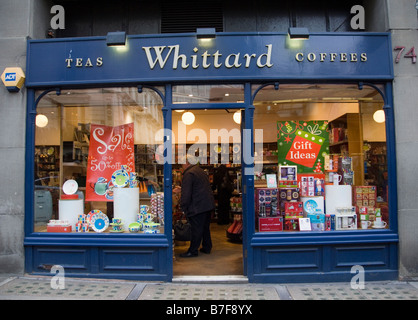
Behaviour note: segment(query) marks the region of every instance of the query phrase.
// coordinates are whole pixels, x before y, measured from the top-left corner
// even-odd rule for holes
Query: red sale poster
[[[102,125],[91,124],[89,151],[87,171],[86,190],[86,201],[113,201],[113,190],[114,186],[112,180],[112,175],[116,172],[121,170],[122,166],[126,166],[128,171],[135,171],[134,152],[134,123],[114,127]]]

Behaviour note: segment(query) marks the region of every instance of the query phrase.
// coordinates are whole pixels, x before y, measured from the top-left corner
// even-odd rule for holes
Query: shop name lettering
[[[269,68],[273,66],[272,59],[272,45],[268,44],[264,53],[258,55],[254,53],[251,54],[233,53],[226,55],[219,52],[218,50],[210,54],[206,49],[202,54],[198,54],[199,50],[197,47],[193,49],[194,54],[188,56],[180,51],[180,45],[143,47],[150,69],[154,69],[158,65],[161,70],[170,65],[175,70],[179,68],[186,69],[190,68],[195,69],[201,68],[206,69],[210,67],[218,69],[224,66],[229,69],[242,67],[249,68],[253,63],[259,68]],[[366,62],[368,58],[366,53],[330,53],[320,52],[316,53],[312,52],[307,53],[299,52],[295,54],[295,59],[298,63],[309,62],[350,62],[354,63],[361,62]],[[104,63],[103,57],[95,58],[69,58],[65,59],[66,67],[69,68],[75,67],[80,68],[84,67],[88,68],[95,67],[101,67]]]
[[[67,68],[71,68],[72,66],[79,67],[94,67],[92,66],[101,67],[103,64],[103,59],[102,57],[98,57],[95,59],[88,58],[84,59],[82,58],[78,58],[72,59],[74,58],[69,58],[65,59],[66,64]]]
[[[165,67],[170,57],[172,57],[172,68],[177,69],[181,63],[181,69],[186,69],[191,66],[194,70],[202,66],[205,70],[210,67],[219,68],[224,65],[227,69],[234,68],[239,68],[243,66],[248,69],[253,61],[260,68],[268,67],[269,68],[273,66],[272,59],[272,44],[266,45],[267,51],[257,57],[255,53],[250,54],[232,53],[223,58],[223,54],[218,51],[210,53],[206,50],[201,55],[193,54],[188,57],[186,54],[180,53],[180,45],[165,46],[142,47],[146,54],[150,68],[155,69],[157,63],[162,70]],[[297,62],[307,61],[312,62],[318,61],[323,62],[327,61],[334,62],[338,61],[343,62],[367,62],[367,53],[315,53],[311,52],[306,54],[299,51],[295,56]],[[200,50],[194,47],[193,51],[196,53]]]

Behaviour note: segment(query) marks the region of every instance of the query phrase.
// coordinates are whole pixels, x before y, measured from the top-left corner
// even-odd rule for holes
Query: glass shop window
[[[244,102],[244,86],[239,84],[221,85],[185,85],[173,86],[173,103],[176,104],[199,103],[240,103]]]
[[[285,84],[275,91],[273,86],[264,88],[258,93],[255,101],[254,132],[261,132],[262,141],[255,142],[255,224],[257,232],[335,231],[389,228],[386,132],[382,97],[376,90],[370,87],[359,90],[357,85],[301,84]]]
[[[35,138],[35,160],[34,228],[34,232],[93,232],[106,234],[113,233],[163,233],[164,224],[163,170],[162,159],[163,127],[162,102],[158,94],[146,88],[139,94],[137,88],[64,89],[59,96],[52,92],[42,98],[37,107]]]

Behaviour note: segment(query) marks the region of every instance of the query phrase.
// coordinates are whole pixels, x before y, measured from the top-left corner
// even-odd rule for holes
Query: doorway
[[[242,206],[240,202],[241,196],[241,152],[240,147],[241,137],[239,121],[234,121],[233,115],[240,109],[189,109],[172,111],[173,151],[176,161],[172,166],[173,172],[173,186],[180,185],[182,176],[181,162],[186,154],[195,156],[198,164],[208,175],[214,194],[216,205],[216,210],[212,216],[210,229],[213,248],[210,254],[199,253],[198,257],[188,258],[180,257],[180,254],[187,251],[189,247],[189,242],[174,240],[173,256],[173,276],[240,276],[244,275],[243,258],[242,229],[239,233],[239,222],[242,226]],[[220,221],[219,195],[214,183],[215,175],[221,165],[225,166],[233,184],[234,190],[230,199],[230,206],[228,214],[228,221]],[[181,218],[181,211],[177,205],[173,196],[173,223]],[[193,123],[187,124],[184,114],[190,111],[194,117]]]

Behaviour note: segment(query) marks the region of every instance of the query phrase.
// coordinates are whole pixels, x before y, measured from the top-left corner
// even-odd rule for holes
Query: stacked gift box
[[[278,188],[256,188],[255,198],[256,206],[256,214],[260,217],[277,216],[278,200],[277,196],[278,194]]]
[[[284,230],[290,231],[294,231],[299,230],[299,218],[303,217],[303,213],[302,204],[300,201],[300,192],[299,188],[295,187],[289,187],[287,188],[279,188],[279,205],[280,213],[284,218]]]
[[[292,231],[299,230],[299,218],[303,218],[303,204],[298,197],[297,202],[295,199],[293,200],[288,201],[287,199],[282,202],[284,205],[284,229],[288,231]],[[297,191],[292,190],[292,193],[294,193],[294,197],[292,198],[296,198],[295,192]]]
[[[342,176],[342,180],[340,184],[345,185],[353,185],[354,179],[354,173],[352,170],[352,158],[350,157],[339,157],[338,162],[338,171]]]
[[[359,217],[359,224],[362,221],[374,221],[376,216],[376,211],[375,207],[376,207],[377,194],[375,186],[353,186],[353,204],[356,208],[356,212],[358,213]],[[379,211],[380,214],[380,210]]]
[[[325,188],[325,175],[323,174],[317,174],[311,173],[313,174],[299,174],[298,177],[298,183],[300,190],[300,196],[303,197],[324,196]]]
[[[258,217],[258,221],[259,231],[282,231],[283,229],[282,217],[279,215],[278,200],[278,188],[256,188],[255,197],[255,212]]]
[[[260,232],[277,231],[300,231],[299,218],[310,218],[311,231],[350,230],[365,227],[361,222],[366,220],[372,223],[367,225],[372,228],[377,215],[383,220],[380,208],[376,208],[377,204],[377,191],[375,186],[356,186],[348,185],[351,166],[351,157],[341,157],[338,161],[338,172],[348,173],[348,179],[341,185],[330,185],[325,183],[325,174],[319,173],[310,173],[294,175],[298,180],[278,180],[278,188],[256,188],[256,211],[258,227]],[[335,200],[335,191],[343,203],[338,200],[334,209],[325,208],[325,190],[331,192],[330,188],[336,189],[332,196]],[[347,194],[342,190],[338,188],[350,188]],[[328,208],[330,203],[326,202]]]
[[[303,209],[304,216],[310,219],[311,225],[311,230],[316,231],[324,231],[325,229],[324,199],[325,193],[325,175],[317,173],[311,173],[309,174],[298,174],[298,182],[300,189],[301,200]]]
[[[162,225],[164,225],[164,193],[162,192],[159,192],[151,194],[151,198],[150,202],[151,206],[151,212],[154,216],[158,218],[158,222]]]
[[[352,157],[342,156],[334,154],[335,155],[328,155],[324,157],[324,169],[326,173],[326,177],[325,178],[327,183],[333,183],[333,178],[334,174],[338,174],[342,176],[342,180],[338,183],[341,185],[354,185],[354,172],[352,169]]]
[[[335,128],[331,128],[329,134],[329,142],[332,143],[336,143],[347,140],[347,129],[343,127],[333,127]]]

